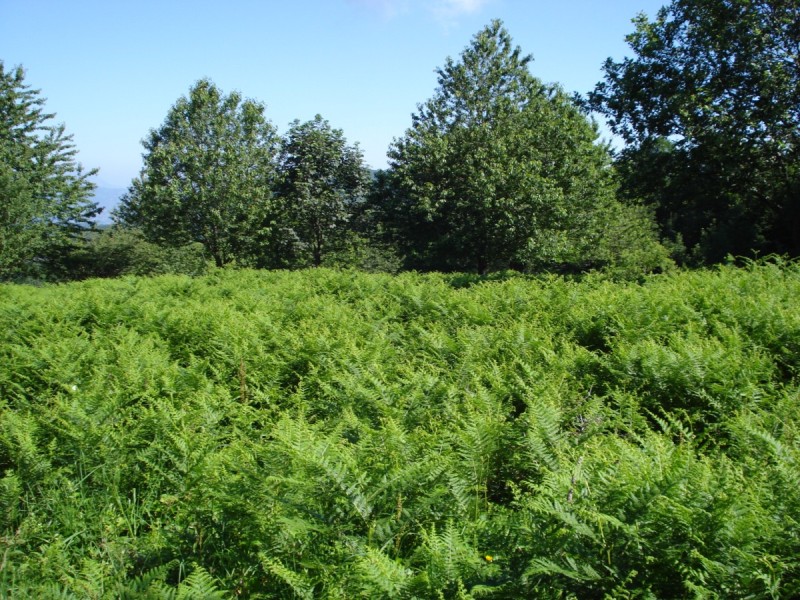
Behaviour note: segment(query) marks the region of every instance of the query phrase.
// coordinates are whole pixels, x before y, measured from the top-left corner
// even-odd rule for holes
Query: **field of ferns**
[[[0,285],[0,597],[49,599],[340,598],[800,598],[800,263],[773,262],[667,274],[625,284],[594,275],[577,280],[553,276],[384,275],[322,269],[288,272],[218,270],[200,277],[127,278],[42,286]]]

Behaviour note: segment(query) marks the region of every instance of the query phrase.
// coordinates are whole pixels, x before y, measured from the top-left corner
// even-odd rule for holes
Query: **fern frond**
[[[187,578],[182,581],[178,587],[175,600],[226,600],[228,595],[218,588],[218,582],[201,565],[194,565],[194,568]]]
[[[385,596],[391,598],[397,597],[409,585],[411,577],[411,571],[387,556],[381,551],[368,547],[355,564],[362,578],[363,592],[374,598],[376,591]]]
[[[556,472],[560,470],[565,456],[565,445],[566,437],[561,425],[561,411],[547,402],[537,399],[531,399],[528,403],[526,414],[526,418],[528,425],[525,441],[530,455],[533,460],[543,465],[551,471]]]
[[[276,427],[275,436],[281,443],[281,449],[288,452],[295,462],[307,469],[319,471],[336,484],[337,488],[343,493],[356,513],[367,523],[373,510],[365,491],[367,484],[367,474],[359,468],[353,450],[344,443],[338,430],[326,436],[321,435],[316,430],[300,420],[286,419]]]
[[[559,575],[574,581],[583,582],[599,580],[601,576],[591,565],[585,564],[579,564],[571,557],[568,556],[563,559],[565,564],[560,564],[551,559],[543,558],[536,558],[532,560],[524,573],[524,577],[528,578],[532,576],[541,575]]]
[[[176,589],[166,585],[164,581],[168,572],[177,566],[178,561],[175,560],[153,568],[138,576],[117,584],[115,595],[121,600],[174,600]]]
[[[303,600],[313,600],[313,587],[306,577],[295,572],[284,566],[280,560],[271,558],[261,553],[260,558],[262,565],[267,572],[274,576],[287,585],[297,596]]]
[[[433,527],[428,531],[423,531],[423,545],[419,551],[430,581],[435,589],[441,589],[450,583],[469,578],[479,571],[483,564],[480,553],[468,543],[459,527],[452,521],[448,521],[441,533]]]

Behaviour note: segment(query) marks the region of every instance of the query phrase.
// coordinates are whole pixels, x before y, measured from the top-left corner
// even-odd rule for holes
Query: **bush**
[[[92,277],[104,278],[125,275],[140,275],[177,274],[200,275],[208,269],[208,258],[201,243],[193,243],[179,247],[160,246],[146,241],[140,231],[117,226],[113,226],[90,235],[88,244],[70,257],[70,278],[77,279]]]

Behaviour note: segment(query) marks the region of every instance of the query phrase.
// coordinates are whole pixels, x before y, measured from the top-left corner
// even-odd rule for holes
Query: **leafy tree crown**
[[[391,180],[384,204],[390,222],[397,232],[413,267],[485,271],[491,269],[573,259],[591,236],[588,230],[597,219],[589,217],[614,194],[606,148],[596,145],[597,131],[575,104],[558,86],[541,83],[528,69],[531,57],[521,53],[500,21],[495,20],[477,34],[458,60],[448,59],[438,73],[439,85],[433,97],[420,105],[405,136],[395,141],[389,151]]]
[[[274,126],[266,119],[264,104],[243,97],[237,92],[225,95],[209,80],[200,80],[171,108],[162,126],[152,131],[143,143],[145,149],[143,174],[133,182],[116,215],[120,222],[140,227],[150,240],[178,246],[191,242],[202,243],[219,266],[234,261],[246,262],[258,251],[259,241],[269,229],[273,185],[276,177],[278,140]]]

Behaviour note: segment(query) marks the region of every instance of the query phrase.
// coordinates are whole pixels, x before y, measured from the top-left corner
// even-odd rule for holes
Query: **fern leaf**
[[[171,562],[155,567],[140,575],[117,585],[116,596],[121,600],[174,600],[176,590],[163,583],[168,571],[177,565],[177,561],[171,561]]]
[[[266,571],[279,579],[289,586],[296,595],[303,600],[313,600],[313,587],[307,578],[285,567],[280,560],[271,558],[261,553],[260,558],[261,562]]]
[[[411,575],[410,571],[378,550],[371,548],[367,548],[365,554],[358,560],[357,565],[358,570],[364,580],[364,591],[368,593],[378,591],[391,597],[396,597],[406,588],[410,581]]]
[[[193,571],[185,580],[180,583],[175,600],[224,600],[228,597],[224,592],[218,589],[217,581],[200,565],[195,565]]]

